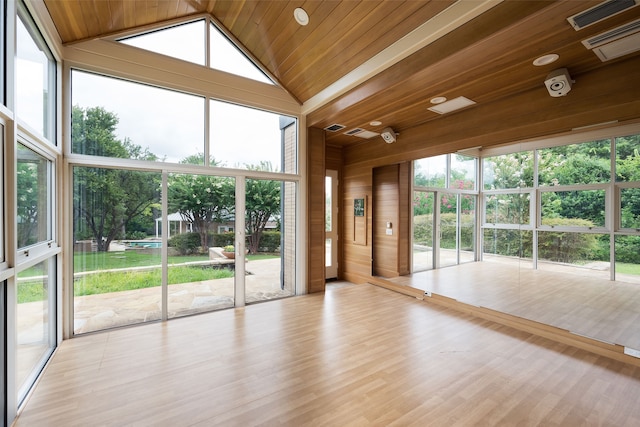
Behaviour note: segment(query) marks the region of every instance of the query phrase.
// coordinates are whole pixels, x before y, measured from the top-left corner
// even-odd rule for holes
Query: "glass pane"
[[[248,254],[248,261],[246,265],[245,290],[246,302],[249,303],[295,295],[295,219],[296,187],[295,183],[272,180],[247,179],[246,184],[246,211],[245,216]]]
[[[51,228],[50,224],[51,212],[50,196],[51,186],[51,166],[48,160],[21,144],[18,144],[17,157],[17,212],[18,232],[17,239],[19,248],[25,247],[40,242],[51,240]]]
[[[539,186],[545,186],[603,183],[611,181],[611,144],[609,139],[542,149],[538,151],[539,165]]]
[[[205,65],[205,20],[200,20],[193,22],[179,25],[119,40],[122,43],[201,65]]]
[[[560,271],[569,273],[586,274],[593,277],[598,276],[604,279],[609,279],[610,275],[609,270],[610,265],[609,258],[609,236],[602,234],[593,234],[574,232],[539,231],[538,236],[538,269],[550,271]]]
[[[442,155],[433,157],[421,159],[414,161],[414,183],[416,186],[440,188],[446,188],[447,164],[447,155]]]
[[[74,330],[76,334],[160,319],[161,313],[161,241],[155,237],[156,219],[160,217],[160,173],[90,167],[75,167],[73,171],[74,273]]]
[[[211,165],[243,169],[293,173],[298,170],[295,162],[296,156],[297,139],[295,133],[295,119],[264,111],[220,101],[210,100],[210,133],[211,155],[216,162]]]
[[[640,229],[640,188],[624,188],[620,190],[621,200],[621,228],[627,228]]]
[[[526,225],[530,224],[530,193],[512,193],[510,194],[493,194],[485,196],[485,222],[489,224],[507,224]]]
[[[451,154],[451,171],[449,181],[449,188],[456,189],[474,190],[475,188],[476,172],[477,158],[466,156],[458,154]]]
[[[211,23],[209,44],[210,54],[210,67],[216,69],[240,76],[266,83],[273,84],[271,80],[233,44]]]
[[[3,263],[5,260],[5,248],[6,240],[4,235],[5,223],[5,211],[4,207],[5,201],[5,191],[2,191],[0,198],[0,222],[4,225],[0,229],[0,263]],[[4,126],[0,125],[0,188],[4,189],[4,170],[5,166],[4,155],[4,142]]]
[[[439,267],[443,267],[458,264],[458,235],[457,212],[457,194],[442,193],[440,196],[440,228]]]
[[[485,190],[498,189],[524,188],[533,186],[533,151],[522,152],[490,157],[483,159],[483,181]]]
[[[640,181],[640,134],[616,138],[615,142],[616,146],[616,180],[620,182],[627,182]]]
[[[413,201],[413,271],[415,272],[433,269],[433,224],[434,202],[434,192],[425,192],[415,191]]]
[[[199,156],[201,161],[204,150],[204,98],[105,76],[72,70],[72,152],[82,154],[155,161],[177,162]]]
[[[170,227],[168,281],[168,317],[175,317],[234,306],[235,233],[223,230],[235,230],[235,179],[230,177],[178,174],[171,174],[168,180],[168,197],[169,221],[174,223],[179,222],[179,227]]]
[[[332,179],[330,176],[326,176],[325,179],[325,231],[331,231],[332,229]]]
[[[328,238],[326,239],[325,240],[325,267],[329,267],[331,266],[332,258],[332,239]]]
[[[19,401],[23,399],[52,351],[55,343],[53,319],[55,314],[55,258],[43,261],[17,274],[17,344],[16,381],[19,391]]]
[[[48,138],[53,138],[55,95],[54,63],[49,53],[40,41],[36,41],[27,28],[36,28],[23,20],[22,13],[20,13],[17,20],[16,36],[17,40],[16,75],[16,112],[18,117],[23,120],[36,131]]]
[[[476,203],[476,196],[464,194],[459,195],[460,199],[460,263],[475,261],[475,239],[476,235],[475,231],[476,223],[475,219],[476,217],[475,207]]]
[[[554,226],[559,226],[582,227],[588,228],[595,227],[603,227],[605,224],[605,190],[584,190],[580,191],[541,192],[541,216],[543,225]]]
[[[520,260],[525,259],[531,260],[532,252],[533,232],[528,230],[524,231],[520,230],[493,228],[485,228],[483,231],[483,257],[484,261],[511,262],[515,260],[521,265]]]
[[[640,236],[615,236],[615,266],[616,280],[621,281],[640,284]]]

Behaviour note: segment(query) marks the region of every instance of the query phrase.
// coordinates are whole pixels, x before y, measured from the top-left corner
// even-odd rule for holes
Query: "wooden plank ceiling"
[[[347,127],[341,132],[327,134],[327,143],[344,146],[364,143],[361,138],[344,135],[344,131],[357,127],[376,132],[389,125],[399,133],[447,117],[427,110],[433,97],[443,96],[449,99],[464,96],[482,105],[506,105],[502,100],[538,87],[540,99],[549,97],[543,83],[547,74],[554,69],[567,67],[579,86],[581,76],[610,65],[626,62],[629,69],[640,67],[638,51],[605,63],[581,44],[582,40],[639,18],[640,7],[635,7],[578,31],[570,26],[566,18],[600,3],[600,1],[507,1],[498,3],[480,16],[452,31],[409,56],[310,112],[307,118],[307,125],[323,128],[336,122]],[[73,43],[201,13],[209,13],[230,32],[302,105],[316,95],[453,4],[455,0],[361,1],[151,0],[44,0],[63,43]],[[548,53],[556,53],[561,57],[556,63],[540,67],[532,66],[533,59]],[[310,18],[308,26],[299,26],[292,17],[295,7],[304,7]],[[505,109],[505,116],[513,113],[514,105]],[[370,125],[373,120],[381,121],[382,125]]]

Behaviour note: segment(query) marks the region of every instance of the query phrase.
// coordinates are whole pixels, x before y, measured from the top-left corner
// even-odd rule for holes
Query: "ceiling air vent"
[[[583,44],[589,49],[605,44],[638,32],[640,29],[640,19],[636,20],[616,28],[597,35],[582,41]]]
[[[333,124],[331,125],[324,128],[324,129],[331,132],[336,132],[340,130],[345,128],[346,126],[339,124]]]
[[[345,135],[349,135],[352,136],[364,131],[364,129],[360,128],[357,128],[350,130],[346,132],[345,131]]]
[[[640,0],[608,0],[582,12],[572,16],[567,19],[576,31],[624,11],[639,4]]]

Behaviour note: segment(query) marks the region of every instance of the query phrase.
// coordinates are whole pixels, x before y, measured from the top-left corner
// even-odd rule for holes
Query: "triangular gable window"
[[[197,64],[203,65],[243,77],[266,83],[273,84],[271,80],[238,48],[223,34],[216,27],[213,23],[209,23],[209,40],[207,41],[205,33],[207,20],[202,19],[120,39],[117,41],[133,46],[150,51]],[[208,44],[208,50],[205,44],[206,40]]]
[[[175,58],[201,65],[205,65],[205,28],[204,20],[199,20],[193,22],[182,24],[145,33],[118,40],[123,43],[143,49]]]
[[[212,24],[210,26],[210,42],[209,46],[210,60],[210,67],[244,77],[266,83],[274,84],[271,80],[224,35]]]

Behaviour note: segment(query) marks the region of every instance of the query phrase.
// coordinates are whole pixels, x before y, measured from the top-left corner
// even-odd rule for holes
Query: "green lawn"
[[[633,275],[640,275],[640,264],[617,263],[616,263],[616,271],[617,273]]]
[[[134,251],[122,252],[98,252],[74,254],[74,272],[96,272],[74,279],[74,296],[80,296],[114,292],[160,286],[161,280],[160,256],[141,253]],[[168,261],[171,266],[168,271],[168,285],[233,277],[233,270],[208,266],[198,266],[178,265],[191,262],[206,261],[210,258],[206,255],[182,256],[169,257]],[[44,293],[41,278],[33,281],[21,282],[18,287],[18,303],[23,303],[44,300]],[[139,271],[122,271],[108,272],[100,270],[140,267],[158,266],[158,268]],[[38,267],[33,267],[20,273],[21,278],[41,275],[42,271]],[[278,258],[277,255],[260,254],[256,255],[248,255],[247,259],[254,260]]]

